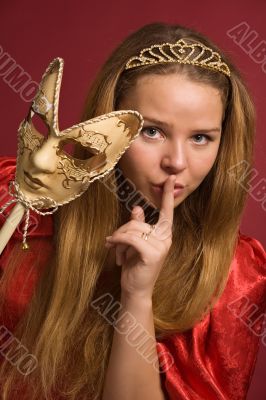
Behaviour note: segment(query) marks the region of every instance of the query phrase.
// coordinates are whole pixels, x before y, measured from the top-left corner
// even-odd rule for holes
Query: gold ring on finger
[[[144,232],[141,234],[141,238],[144,238],[142,239],[147,240],[150,235],[155,228],[157,226],[153,225],[150,225],[150,229],[148,233]]]

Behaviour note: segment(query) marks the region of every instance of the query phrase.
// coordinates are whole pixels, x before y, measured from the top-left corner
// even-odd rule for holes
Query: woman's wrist
[[[121,304],[124,305],[129,304],[133,304],[140,305],[144,307],[146,306],[148,307],[152,307],[152,296],[145,293],[132,293],[122,290],[121,293]]]

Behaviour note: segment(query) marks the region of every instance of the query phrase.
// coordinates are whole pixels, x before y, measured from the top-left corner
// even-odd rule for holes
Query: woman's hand
[[[151,298],[155,283],[158,277],[172,243],[172,230],[174,203],[173,189],[174,189],[175,176],[170,176],[164,184],[160,214],[157,224],[151,229],[151,225],[145,222],[145,217],[143,209],[139,206],[133,208],[130,221],[120,227],[114,232],[112,236],[107,237],[106,247],[116,247],[116,264],[122,266],[121,277],[121,285],[122,293],[132,296],[140,296],[146,298]],[[146,240],[142,237],[142,233],[147,233],[151,232]]]

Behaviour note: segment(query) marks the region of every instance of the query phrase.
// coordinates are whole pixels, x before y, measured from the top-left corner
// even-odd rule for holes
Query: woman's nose
[[[55,172],[57,168],[58,164],[58,157],[56,153],[58,146],[58,145],[57,141],[53,138],[47,138],[49,139],[45,140],[41,147],[32,153],[30,158],[33,166],[37,170],[46,173],[51,174]]]
[[[169,173],[174,174],[179,173],[184,170],[187,166],[187,159],[185,147],[185,144],[178,141],[173,142],[173,141],[169,142],[162,159],[162,167],[168,170]]]

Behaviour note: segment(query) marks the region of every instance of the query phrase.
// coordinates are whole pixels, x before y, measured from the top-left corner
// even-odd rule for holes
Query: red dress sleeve
[[[10,258],[16,252],[21,262],[10,282],[0,317],[0,322],[12,331],[20,318],[32,295],[33,291],[41,272],[46,265],[53,250],[53,243],[52,239],[53,233],[53,220],[51,215],[42,216],[30,210],[29,228],[28,230],[27,241],[30,247],[29,250],[23,251],[20,247],[22,243],[24,219],[20,224],[15,231],[4,250],[0,256],[0,272],[5,269]],[[16,157],[0,157],[0,208],[11,199],[8,189],[8,183],[15,178],[16,161]],[[6,217],[14,206],[12,203],[0,216],[0,228],[4,224]]]
[[[238,243],[230,269],[228,280],[223,293],[209,314],[191,329],[181,334],[173,334],[162,340],[157,342],[157,349],[160,361],[163,366],[161,375],[163,387],[169,400],[245,400],[255,366],[260,340],[266,344],[266,321],[265,317],[266,305],[266,254],[261,244],[255,239],[239,233]]]

